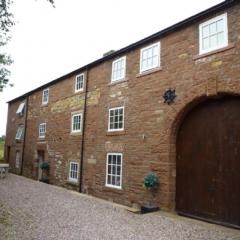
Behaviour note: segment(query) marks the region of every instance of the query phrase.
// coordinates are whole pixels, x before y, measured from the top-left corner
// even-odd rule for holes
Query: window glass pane
[[[205,38],[204,40],[203,38],[203,48],[204,50],[209,48],[209,38]]]
[[[217,41],[218,45],[222,45],[223,44],[225,40],[224,37],[224,33],[222,32],[220,33],[218,33],[217,38],[218,43]]]
[[[121,156],[119,154],[117,157],[117,164],[120,165],[121,165]]]
[[[112,176],[108,175],[107,180],[107,184],[111,184],[111,177]]]
[[[116,176],[112,176],[112,185],[115,185],[116,181]]]
[[[143,61],[144,60],[148,57],[148,51],[146,50],[144,50],[142,54]]]
[[[116,186],[121,186],[120,177],[118,175],[116,178]]]
[[[224,22],[222,18],[221,20],[217,21],[217,30],[218,32],[222,32],[224,29]]]
[[[108,155],[108,161],[110,165],[112,162],[112,155]]]
[[[114,122],[118,122],[118,116],[117,114],[114,118]]]
[[[115,173],[119,176],[120,176],[121,170],[121,166],[117,166],[117,173]]]
[[[216,26],[216,22],[215,22],[211,24],[210,25],[210,35],[215,34],[216,34],[217,30]]]
[[[207,25],[208,26],[204,26],[202,29],[202,37],[204,38],[209,36],[209,26]]]
[[[147,60],[143,60],[142,63],[142,69],[146,69],[147,67]]]
[[[111,165],[108,165],[108,173],[111,173]]]
[[[155,56],[159,55],[158,48],[158,46],[155,46],[153,49],[153,55]]]
[[[116,155],[113,155],[112,158],[113,161],[111,162],[114,164],[116,164]]]
[[[217,44],[217,35],[212,35],[214,36],[210,36],[210,46],[211,48],[216,46]]]
[[[115,175],[116,175],[116,165],[113,165],[112,168],[112,174]]]
[[[119,110],[119,114],[122,115],[123,113],[123,108],[120,108]]]
[[[157,66],[158,64],[158,56],[154,56],[153,59],[153,66]]]

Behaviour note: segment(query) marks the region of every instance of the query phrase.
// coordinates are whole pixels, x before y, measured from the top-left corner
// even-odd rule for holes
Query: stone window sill
[[[48,107],[48,103],[43,104],[42,102],[41,107]]]
[[[85,89],[81,90],[79,90],[74,92],[74,94],[80,94],[85,93]]]
[[[71,132],[70,135],[73,136],[77,136],[82,135],[82,132]]]
[[[125,135],[126,133],[124,130],[122,131],[111,131],[113,132],[109,131],[111,132],[106,132],[106,136],[112,136]]]
[[[128,81],[128,78],[123,78],[125,79],[114,81],[115,82],[111,82],[107,85],[110,86],[114,86]]]
[[[157,67],[159,68],[156,68],[149,70],[143,72],[136,75],[137,78],[141,77],[154,73],[161,71],[162,71],[162,67]]]
[[[227,46],[223,48],[218,49],[207,53],[201,54],[200,54],[193,56],[193,60],[196,60],[210,56],[214,54],[220,53],[234,48],[236,46],[234,45],[236,44],[232,43]]]
[[[114,192],[118,193],[122,191],[124,189],[122,187],[120,188],[113,187],[105,185],[104,185],[103,189],[107,191]]]
[[[38,138],[37,144],[38,143],[46,143],[46,138]]]
[[[74,186],[79,186],[79,182],[78,181],[76,182],[69,180],[67,180],[67,184]]]

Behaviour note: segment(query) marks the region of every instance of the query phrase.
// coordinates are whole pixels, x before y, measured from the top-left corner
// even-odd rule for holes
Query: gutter
[[[25,144],[26,134],[27,126],[28,110],[28,106],[29,96],[27,96],[25,104],[25,115],[24,130],[23,144],[22,149],[22,156],[21,160],[22,158],[21,164],[20,175],[23,175],[23,165],[25,154]]]
[[[84,153],[84,148],[85,130],[85,124],[86,118],[87,104],[88,86],[88,70],[87,68],[84,74],[85,88],[84,105],[83,113],[82,126],[82,133],[81,138],[82,136],[81,143],[81,151],[80,160],[79,177],[79,192],[82,193],[83,189],[83,171]]]

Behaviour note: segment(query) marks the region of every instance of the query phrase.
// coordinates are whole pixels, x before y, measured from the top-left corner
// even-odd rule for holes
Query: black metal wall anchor
[[[169,105],[174,102],[174,100],[176,97],[175,89],[171,89],[171,88],[169,89],[165,92],[163,96],[164,100],[164,103],[167,103]]]

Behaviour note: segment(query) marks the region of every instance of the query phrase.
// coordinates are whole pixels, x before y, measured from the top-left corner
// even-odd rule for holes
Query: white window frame
[[[82,112],[74,112],[76,113],[72,113],[71,116],[71,133],[81,133],[82,131],[83,114]],[[80,116],[80,121],[81,119],[80,125],[80,129],[75,130],[73,129],[74,119],[75,116]]]
[[[49,100],[49,88],[45,89],[44,89],[42,93],[42,105],[44,105],[48,104]],[[45,100],[45,92],[47,92],[47,97]]]
[[[20,150],[17,150],[16,153],[15,164],[15,168],[20,168],[20,158],[21,160]]]
[[[142,73],[146,71],[153,70],[151,69],[159,68],[161,63],[160,60],[161,62],[161,46],[160,42],[158,42],[153,44],[152,44],[141,49],[140,52],[140,73]],[[158,60],[157,64],[146,68],[143,68],[142,64],[143,56],[144,51],[148,50],[154,47],[157,46],[158,56]]]
[[[199,27],[199,54],[202,54],[210,52],[224,47],[228,46],[228,20],[227,13],[224,13],[207,21],[200,24]],[[220,20],[223,19],[224,23],[224,31],[223,29],[224,35],[224,40],[223,44],[219,45],[217,45],[214,47],[209,48],[204,50],[203,47],[203,39],[202,35],[203,33],[202,31],[205,26],[210,25],[210,24],[218,21]]]
[[[75,183],[78,183],[79,177],[79,162],[75,161],[70,161],[69,164],[69,170],[68,177],[68,181]],[[71,169],[72,164],[76,164],[77,166],[77,178],[73,178],[71,177],[72,167]]]
[[[111,82],[115,82],[125,79],[126,73],[126,56],[124,56],[122,57],[117,59],[112,62],[112,69]],[[115,67],[118,62],[122,61],[123,59],[123,67],[124,71],[123,72],[123,76],[122,76],[118,78],[114,78]]]
[[[123,158],[123,154],[121,153],[109,152],[111,153],[107,153],[106,162],[106,175],[105,186],[108,187],[119,189],[122,189],[122,174]],[[121,156],[121,162],[120,177],[120,186],[109,184],[108,183],[108,164],[109,166],[108,160],[109,155],[112,155]],[[109,175],[113,175],[112,173]],[[115,175],[117,175],[116,173]]]
[[[45,128],[47,128],[47,124],[45,123],[40,123],[39,126],[39,131],[37,132],[39,132],[38,136],[39,138],[44,139],[46,136],[47,129]],[[43,126],[44,126],[45,132],[40,132],[40,130],[42,127]]]
[[[75,93],[78,92],[80,92],[84,90],[85,78],[85,77],[84,73],[80,73],[82,74],[77,75],[75,79]],[[78,79],[80,77],[82,77],[83,84],[82,82],[82,88],[77,89],[78,85]]]
[[[124,117],[125,113],[124,114],[125,110],[124,112],[124,106],[120,106],[122,107],[118,107],[110,108],[108,112],[108,130],[109,132],[122,131],[124,130],[124,119],[125,115]],[[123,115],[122,128],[115,129],[114,127],[114,129],[110,129],[110,113],[111,111],[115,111],[117,109],[123,109]]]
[[[21,125],[19,126],[18,126],[15,138],[15,140],[22,140],[23,138],[24,131],[24,127],[25,126]]]
[[[21,117],[23,115],[25,106],[25,102],[21,102],[19,105],[18,110],[17,108],[16,114],[19,114]]]

